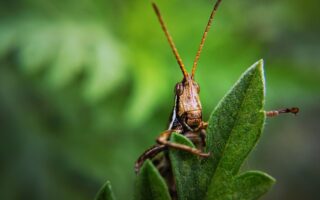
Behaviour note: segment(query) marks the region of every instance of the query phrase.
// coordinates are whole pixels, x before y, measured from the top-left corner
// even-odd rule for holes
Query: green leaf
[[[232,89],[223,99],[216,108],[209,119],[209,123],[207,139],[208,149],[213,155],[203,167],[203,169],[207,174],[207,182],[210,183],[207,194],[207,199],[233,199],[234,188],[238,188],[235,177],[239,171],[242,164],[250,152],[256,144],[262,131],[265,118],[265,113],[262,111],[264,103],[264,85],[263,62],[264,61],[260,60],[248,69],[242,76]],[[257,192],[263,190],[256,189]],[[260,197],[260,194],[255,195]]]
[[[97,194],[95,200],[115,200],[115,198],[111,188],[111,185],[109,181],[107,181],[101,188]]]
[[[234,199],[243,200],[251,200],[257,199],[269,190],[271,186],[275,183],[275,179],[266,174],[262,172],[256,171],[248,171],[236,177],[234,181],[234,192],[233,197]]]
[[[200,177],[197,172],[199,172],[200,168],[200,163],[198,157],[187,152],[175,149],[170,149],[170,158],[175,179],[177,191],[179,199],[197,200],[201,194],[205,192],[202,190]],[[173,133],[171,137],[171,141],[175,143],[184,144],[191,147],[194,147],[193,143],[187,138],[180,134]]]
[[[137,200],[171,200],[168,190],[167,186],[164,180],[159,173],[157,169],[152,163],[150,160],[146,160],[148,161],[145,161],[137,177],[136,182],[135,194],[134,199]]]

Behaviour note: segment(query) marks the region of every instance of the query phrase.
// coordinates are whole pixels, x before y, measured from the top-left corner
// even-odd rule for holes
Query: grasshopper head
[[[176,104],[177,113],[178,117],[191,127],[198,127],[200,124],[202,120],[202,109],[200,100],[199,96],[200,88],[198,84],[198,83],[188,76],[187,76],[180,82],[176,84],[175,91],[177,99],[177,106]]]

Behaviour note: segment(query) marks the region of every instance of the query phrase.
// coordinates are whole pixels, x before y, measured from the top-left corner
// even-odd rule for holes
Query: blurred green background
[[[148,0],[58,0],[52,1],[30,0],[1,1],[0,10],[0,123],[1,127],[0,154],[0,199],[92,199],[105,180],[111,180],[117,199],[128,199],[132,196],[135,176],[133,169],[135,159],[148,147],[155,143],[155,138],[165,129],[173,104],[173,90],[175,83],[181,80],[182,76]],[[299,106],[302,112],[296,117],[289,115],[267,120],[262,139],[243,167],[265,171],[277,179],[277,183],[263,199],[297,200],[302,199],[320,199],[319,189],[320,185],[320,130],[319,126],[320,98],[320,24],[319,13],[320,1],[316,0],[268,0],[223,0],[210,31],[199,62],[196,78],[201,86],[201,95],[205,121],[218,102],[243,72],[258,59],[264,58],[267,90],[266,110],[295,106]],[[190,69],[214,1],[210,0],[176,0],[172,1],[156,0],[186,66]]]

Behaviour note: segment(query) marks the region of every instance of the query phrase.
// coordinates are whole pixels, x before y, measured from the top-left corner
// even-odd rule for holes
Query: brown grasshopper
[[[135,170],[137,174],[143,163],[146,159],[153,159],[153,163],[157,166],[162,176],[166,179],[172,196],[175,197],[175,186],[171,170],[167,148],[173,148],[188,152],[204,158],[210,156],[210,152],[203,152],[203,150],[206,145],[206,130],[208,123],[202,120],[202,109],[199,96],[200,88],[194,79],[198,61],[208,32],[216,12],[220,4],[221,0],[217,0],[214,6],[210,16],[194,61],[191,74],[188,73],[179,55],[171,36],[170,35],[165,24],[158,8],[155,3],[151,3],[172,50],[179,65],[183,75],[182,81],[177,83],[175,87],[175,103],[171,115],[168,127],[166,131],[162,132],[156,141],[158,143],[145,151],[138,159],[135,164]],[[169,141],[170,135],[174,132],[182,134],[192,141],[196,148],[192,148],[182,144],[174,143]],[[289,108],[278,110],[265,112],[267,116],[270,117],[276,116],[282,113],[298,113],[299,109],[297,108]],[[154,158],[161,152],[164,152],[164,156],[159,159]]]

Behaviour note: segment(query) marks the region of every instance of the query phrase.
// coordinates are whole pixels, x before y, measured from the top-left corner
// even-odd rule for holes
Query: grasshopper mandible
[[[164,151],[165,155],[159,160],[153,160],[160,172],[167,182],[171,182],[169,185],[174,186],[174,182],[172,183],[172,175],[167,150],[169,148],[174,148],[194,154],[201,157],[205,158],[210,156],[210,152],[202,152],[206,144],[206,129],[208,124],[202,120],[202,109],[199,96],[200,88],[195,79],[195,74],[199,58],[208,32],[216,12],[222,0],[217,0],[212,10],[197,52],[193,64],[191,73],[189,74],[186,69],[165,24],[158,8],[155,3],[152,3],[153,8],[157,16],[161,26],[183,74],[183,78],[182,81],[177,83],[175,87],[175,103],[171,115],[168,128],[167,130],[161,133],[157,140],[157,144],[145,151],[138,159],[135,164],[135,171],[138,172],[143,163],[147,159],[152,159],[159,153]],[[174,143],[169,141],[170,135],[174,132],[179,133],[184,135],[193,142],[196,148],[192,148],[182,144]],[[289,108],[278,110],[265,112],[267,116],[270,117],[276,116],[282,113],[292,113],[296,114],[299,110],[298,108]],[[171,194],[174,192],[174,188],[170,188]]]

